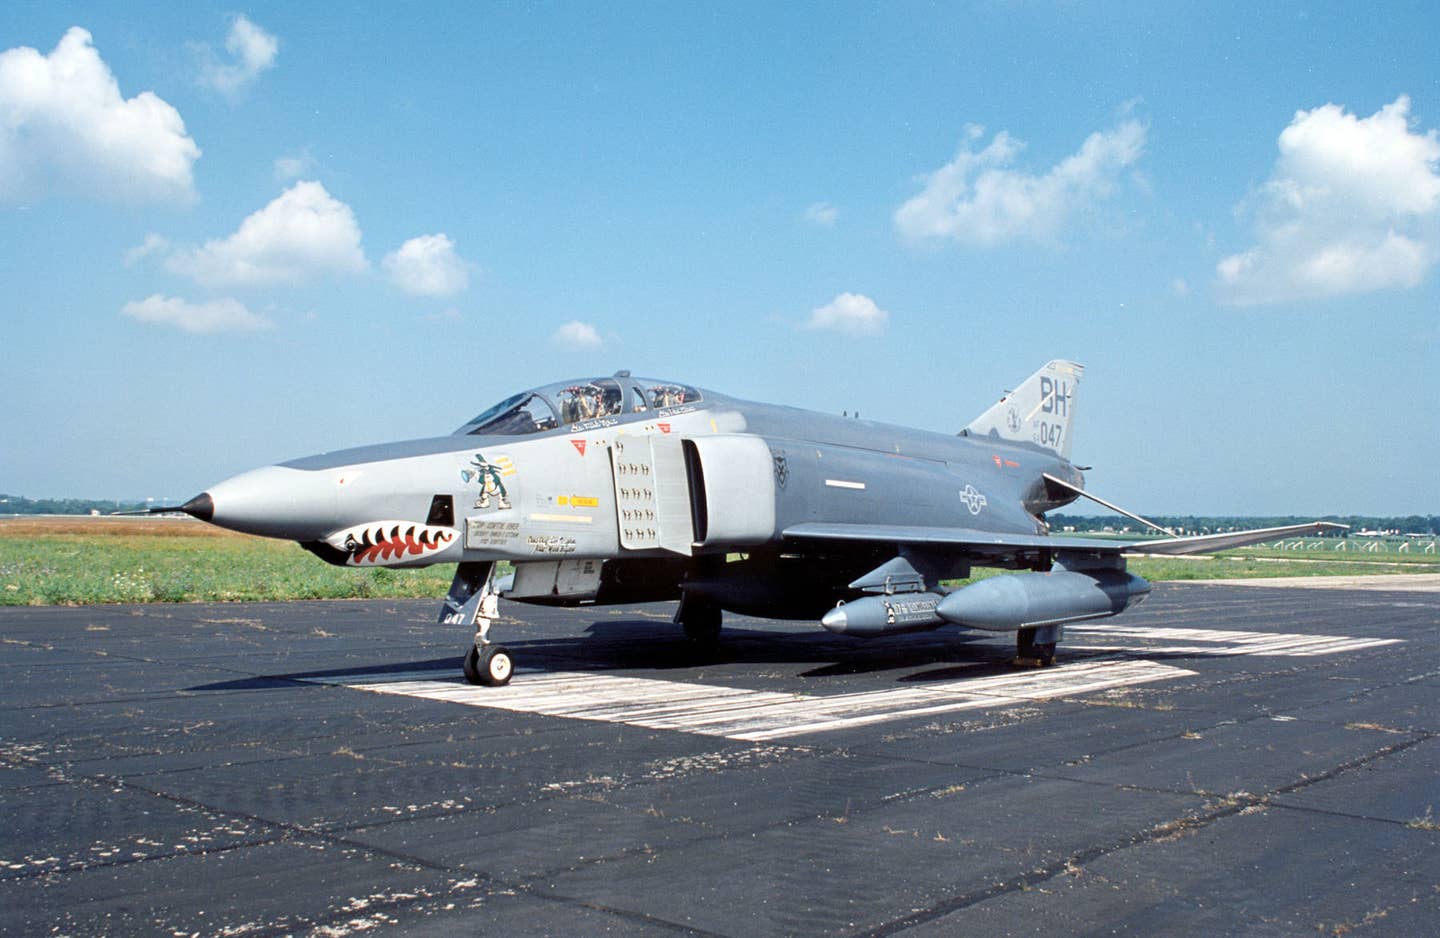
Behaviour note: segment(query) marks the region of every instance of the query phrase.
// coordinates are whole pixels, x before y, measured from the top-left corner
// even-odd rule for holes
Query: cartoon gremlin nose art
[[[515,470],[510,459],[504,456],[497,457],[494,462],[486,460],[482,454],[476,453],[472,459],[470,468],[462,469],[460,473],[463,482],[467,483],[476,482],[480,487],[480,492],[474,504],[475,508],[485,509],[490,507],[494,498],[500,511],[512,508],[502,476],[513,474]]]

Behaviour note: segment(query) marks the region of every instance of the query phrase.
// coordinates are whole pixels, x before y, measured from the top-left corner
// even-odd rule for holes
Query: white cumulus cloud
[[[158,234],[149,233],[141,244],[127,251],[124,260],[125,266],[132,266],[150,255],[163,253],[169,249],[170,243],[168,239]]]
[[[122,97],[117,80],[92,44],[90,32],[73,26],[48,56],[26,46],[0,52],[0,200],[12,201],[37,195],[53,188],[73,189],[122,201],[169,200],[188,201],[194,197],[192,167],[202,152],[187,132],[178,110],[148,90],[128,99]]]
[[[331,196],[318,181],[301,181],[292,186],[266,206],[244,219],[238,230],[227,238],[206,242],[202,247],[178,250],[170,254],[165,265],[171,272],[185,275],[208,287],[259,286],[283,283],[300,284],[320,275],[362,272],[369,267],[361,247],[361,231],[349,206]]]
[[[230,61],[223,61],[208,44],[197,44],[195,48],[201,60],[199,83],[227,95],[233,95],[251,83],[263,72],[273,67],[278,55],[279,43],[276,37],[254,23],[242,14],[235,16],[224,46],[230,57]]]
[[[804,214],[805,219],[811,223],[825,227],[832,227],[838,219],[839,213],[839,208],[831,203],[822,201],[813,203],[806,208]]]
[[[602,345],[602,338],[594,326],[588,323],[577,321],[570,321],[557,328],[551,338],[553,343],[568,350],[584,350],[597,348]]]
[[[871,299],[863,295],[848,292],[837,295],[831,303],[813,310],[804,327],[811,330],[832,331],[853,336],[877,336],[883,333],[888,325],[890,314],[881,308]]]
[[[1423,134],[1411,128],[1409,97],[1402,95],[1369,117],[1359,118],[1333,103],[1298,113],[1278,138],[1279,156],[1271,176],[1256,195],[1253,205],[1256,243],[1245,251],[1221,259],[1216,268],[1220,298],[1240,306],[1370,292],[1388,288],[1418,286],[1440,257],[1440,135],[1433,129]]]
[[[274,176],[278,182],[285,183],[298,179],[302,176],[313,173],[318,164],[311,152],[309,147],[304,147],[298,152],[277,157],[273,163]]]
[[[142,322],[173,326],[187,332],[198,334],[254,331],[269,328],[274,324],[264,317],[251,312],[240,302],[232,298],[223,298],[194,304],[178,297],[168,297],[156,294],[143,300],[127,303],[121,310],[122,314]]]
[[[444,233],[419,236],[406,241],[399,249],[385,256],[382,265],[394,283],[402,290],[413,295],[442,297],[453,295],[467,289],[469,282],[468,264],[456,254],[454,242]]]
[[[1071,216],[1112,195],[1122,173],[1142,156],[1146,139],[1146,126],[1132,118],[1109,130],[1092,133],[1077,151],[1043,173],[1031,174],[1010,168],[1025,145],[1002,130],[979,152],[971,147],[984,136],[984,128],[968,124],[960,150],[951,162],[925,177],[924,191],[901,205],[893,218],[898,231],[910,240],[949,239],[968,244],[987,246],[1023,239],[1042,241],[1053,239]]]

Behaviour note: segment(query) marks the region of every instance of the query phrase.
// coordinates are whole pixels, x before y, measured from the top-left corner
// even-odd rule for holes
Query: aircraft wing
[[[809,540],[950,546],[978,554],[1003,555],[1019,550],[1044,549],[1071,549],[1112,553],[1122,552],[1130,542],[1095,538],[1063,538],[1054,536],[998,533],[965,528],[911,525],[807,522],[787,527],[782,533],[784,537],[799,540]]]
[[[1112,553],[1141,553],[1175,555],[1205,553],[1293,536],[1345,529],[1344,525],[1321,522],[1227,533],[1140,541],[1047,535],[1006,534],[964,528],[902,525],[808,522],[784,528],[783,536],[790,539],[950,546],[978,554],[1003,555],[1018,550],[1044,549]]]

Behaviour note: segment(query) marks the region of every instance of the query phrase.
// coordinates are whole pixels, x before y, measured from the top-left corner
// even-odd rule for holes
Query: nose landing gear
[[[442,625],[473,624],[476,630],[474,640],[463,659],[462,670],[466,680],[473,685],[502,686],[509,683],[513,672],[513,661],[507,649],[488,640],[488,632],[493,619],[498,618],[498,595],[494,583],[494,564],[486,562],[476,563],[460,563],[438,619]]]

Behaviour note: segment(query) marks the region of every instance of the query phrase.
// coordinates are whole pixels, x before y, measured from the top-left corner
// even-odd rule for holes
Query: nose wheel
[[[513,672],[513,662],[507,649],[497,644],[486,644],[482,646],[472,645],[465,657],[462,665],[465,678],[471,684],[489,686],[503,686],[509,683]]]

